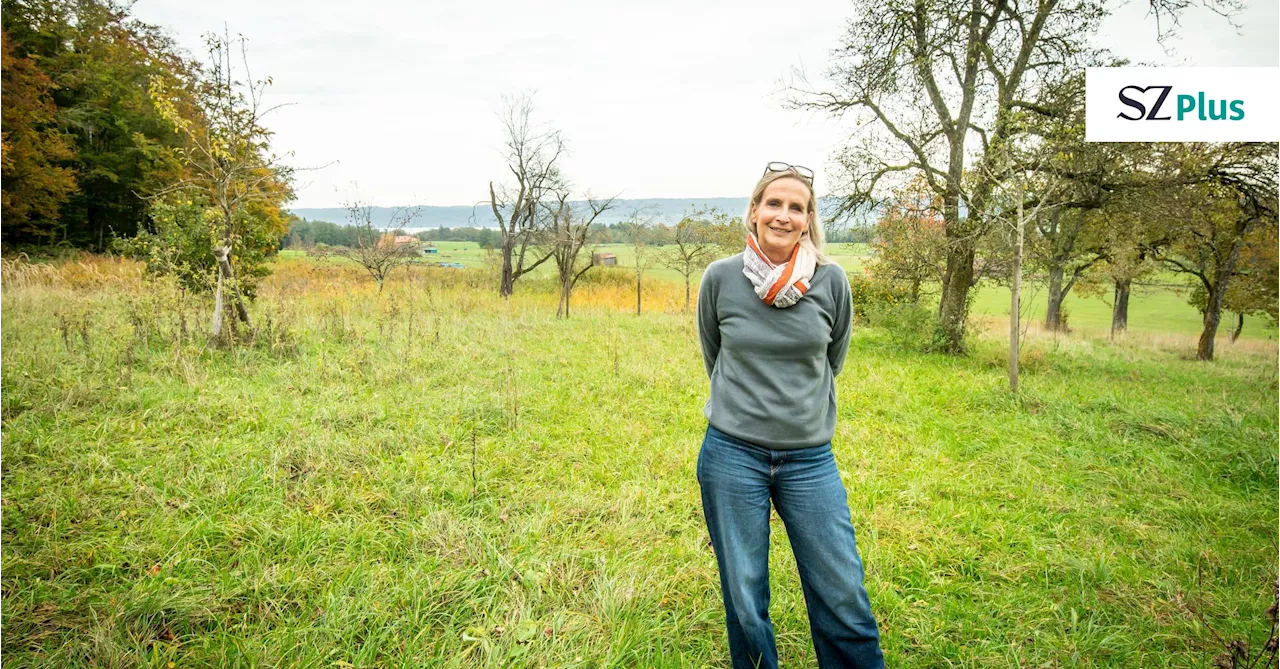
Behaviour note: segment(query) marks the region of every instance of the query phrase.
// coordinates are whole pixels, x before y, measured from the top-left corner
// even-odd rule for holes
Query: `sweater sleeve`
[[[835,311],[832,330],[832,340],[828,346],[827,355],[833,376],[839,374],[845,361],[852,330],[852,304],[851,291],[847,276],[841,267],[836,265],[836,286],[834,292]]]
[[[697,303],[697,324],[699,337],[706,373],[710,378],[720,351],[721,340],[718,315],[716,309],[716,292],[717,283],[714,277],[714,272],[710,268],[704,273],[699,288]]]

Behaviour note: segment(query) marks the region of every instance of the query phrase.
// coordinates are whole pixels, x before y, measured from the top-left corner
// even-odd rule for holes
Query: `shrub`
[[[936,322],[933,311],[908,301],[899,303],[882,303],[868,306],[866,310],[866,322],[869,326],[883,329],[888,333],[893,344],[900,349],[914,351],[928,351],[934,349]]]
[[[885,307],[912,303],[908,291],[887,281],[864,275],[854,274],[849,276],[855,323],[867,323],[870,312],[878,311]]]
[[[217,281],[217,266],[213,252],[215,231],[221,226],[219,211],[200,201],[191,199],[181,194],[174,194],[154,202],[151,207],[152,230],[140,229],[136,237],[114,240],[114,248],[125,256],[145,263],[147,274],[173,276],[186,289],[195,292],[211,292]],[[274,237],[270,227],[255,219],[256,214],[246,210],[236,214],[232,260],[238,286],[247,298],[255,298],[258,283],[271,272],[266,260],[278,250],[278,239]]]
[[[635,276],[634,269],[619,267],[602,267],[593,267],[579,278],[579,285],[624,286],[635,286]]]

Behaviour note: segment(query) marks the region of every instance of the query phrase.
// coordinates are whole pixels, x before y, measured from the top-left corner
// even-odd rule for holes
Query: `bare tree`
[[[640,315],[642,311],[642,280],[644,272],[653,264],[655,247],[653,243],[657,237],[657,232],[652,215],[648,214],[643,208],[634,208],[622,225],[622,231],[632,248],[633,252],[636,283],[636,314]]]
[[[1011,298],[1010,303],[1010,340],[1009,373],[1010,391],[1016,393],[1019,389],[1020,340],[1022,332],[1020,328],[1021,306],[1021,294],[1026,224],[1027,220],[1037,220],[1045,210],[1051,215],[1056,214],[1059,203],[1054,200],[1054,191],[1061,185],[1059,180],[1042,178],[1038,184],[1040,190],[1030,211],[1026,211],[1026,173],[1015,176],[1014,180],[1016,203],[1014,216],[1009,222],[1012,228],[1013,248],[1013,260],[1010,275]]]
[[[557,194],[566,190],[558,163],[565,150],[564,140],[558,131],[542,128],[533,123],[533,103],[528,94],[504,99],[502,118],[505,134],[505,161],[516,183],[497,185],[489,181],[489,204],[499,225],[501,268],[499,294],[506,298],[513,293],[515,281],[550,258],[552,245],[536,259],[531,256],[538,255],[538,236],[550,223],[555,207],[543,206],[554,202]]]
[[[708,209],[693,209],[675,225],[669,242],[662,251],[661,260],[665,266],[683,275],[685,286],[685,312],[691,308],[691,278],[693,274],[703,269],[723,253],[728,246],[732,222],[724,212],[714,207]],[[740,240],[744,235],[736,235]]]
[[[857,142],[836,154],[846,180],[837,187],[847,194],[837,215],[852,215],[856,210],[875,207],[884,185],[918,173],[942,200],[948,251],[938,315],[940,332],[948,352],[962,353],[969,289],[975,285],[976,243],[989,229],[988,205],[1002,177],[995,169],[970,170],[970,166],[990,166],[990,158],[1026,132],[1015,120],[1017,110],[1053,113],[1038,102],[1043,89],[1083,66],[1102,60],[1088,43],[1109,10],[1093,0],[859,0],[836,60],[829,70],[832,87],[825,91],[811,90],[801,73],[791,101],[797,106],[841,116],[853,115],[860,125]],[[1157,15],[1175,18],[1188,0],[1151,0]],[[1231,12],[1231,0],[1205,0],[1205,5]]]
[[[418,254],[417,243],[397,243],[394,233],[375,227],[372,220],[372,206],[358,201],[347,204],[348,218],[357,230],[356,247],[335,246],[326,248],[317,255],[340,257],[350,260],[361,266],[376,282],[380,294],[388,278],[397,268],[409,264]],[[393,230],[410,227],[421,214],[420,207],[398,207],[393,210],[387,230]]]
[[[598,217],[613,206],[614,198],[599,200],[588,196],[585,210],[578,208],[568,201],[568,191],[559,194],[553,211],[549,212],[550,227],[546,232],[545,238],[550,246],[550,253],[557,267],[559,294],[557,317],[568,318],[572,291],[578,280],[593,266],[590,255],[581,259],[581,250],[592,237],[592,227]]]
[[[160,114],[173,125],[185,142],[178,152],[189,174],[156,196],[183,190],[196,192],[214,205],[220,217],[213,231],[213,251],[218,267],[215,307],[211,328],[215,337],[222,333],[224,291],[229,291],[237,317],[247,326],[252,325],[233,268],[236,244],[236,218],[251,203],[278,203],[291,197],[287,188],[294,172],[270,151],[269,141],[273,133],[264,125],[264,117],[278,107],[265,107],[263,95],[272,78],[254,80],[249,69],[244,38],[225,35],[205,35],[208,57],[203,79],[196,85],[198,110],[182,109],[182,97],[170,94],[171,83],[158,76],[150,81],[150,95]]]

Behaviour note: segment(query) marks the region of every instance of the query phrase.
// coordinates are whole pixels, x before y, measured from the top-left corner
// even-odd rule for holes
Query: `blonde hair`
[[[805,185],[809,192],[808,208],[808,227],[802,238],[807,235],[815,248],[819,266],[835,262],[824,254],[825,232],[817,208],[816,194],[811,183],[793,168],[784,171],[774,172],[767,172],[762,176],[753,189],[743,221],[744,226],[749,234],[756,234],[755,226],[752,222],[752,214],[758,206],[768,185],[782,178],[793,178]]]

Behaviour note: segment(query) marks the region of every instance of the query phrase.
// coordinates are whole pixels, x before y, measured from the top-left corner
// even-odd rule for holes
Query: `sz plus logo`
[[[1085,140],[1092,142],[1274,142],[1280,139],[1280,89],[1268,83],[1280,80],[1280,68],[1270,67],[1118,67],[1114,68],[1087,68],[1085,78]]]
[[[1179,121],[1194,119],[1201,121],[1240,121],[1245,118],[1244,101],[1240,99],[1227,99],[1207,97],[1205,91],[1198,91],[1194,94],[1176,94],[1172,104],[1165,104],[1170,99],[1173,89],[1172,85],[1155,85],[1142,87],[1128,84],[1119,90],[1118,99],[1127,108],[1119,113],[1116,117],[1130,121],[1166,121],[1175,119]]]

